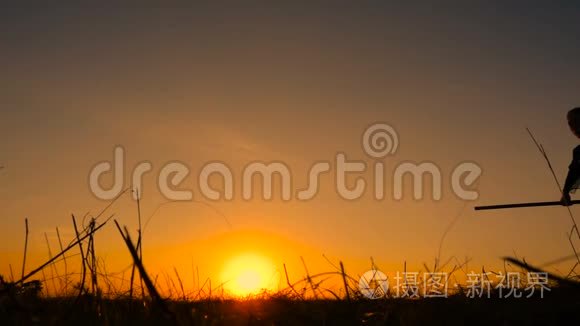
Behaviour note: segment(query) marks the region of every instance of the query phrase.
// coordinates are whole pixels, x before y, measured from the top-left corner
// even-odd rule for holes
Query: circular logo
[[[396,152],[399,144],[398,134],[392,126],[384,123],[377,123],[368,127],[363,134],[362,141],[363,148],[366,154],[374,158],[383,158]]]
[[[382,272],[378,270],[373,269],[368,271],[363,274],[359,281],[359,289],[361,293],[364,296],[369,299],[375,299],[386,298],[389,286],[388,281],[388,277]]]

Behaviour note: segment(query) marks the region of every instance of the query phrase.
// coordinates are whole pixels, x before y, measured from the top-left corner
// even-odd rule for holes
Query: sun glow
[[[235,296],[245,296],[255,294],[265,290],[273,290],[276,284],[276,272],[274,264],[266,258],[255,254],[245,254],[236,257],[227,262],[224,266],[222,272],[222,281],[224,284],[224,289],[231,294]]]

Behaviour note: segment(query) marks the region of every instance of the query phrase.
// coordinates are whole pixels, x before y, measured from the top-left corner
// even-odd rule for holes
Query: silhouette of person
[[[563,205],[567,206],[571,205],[570,193],[574,193],[576,189],[580,188],[580,145],[573,150],[573,157],[571,162],[569,166],[569,170],[566,179],[563,190],[563,195],[561,201]],[[572,133],[577,137],[580,138],[580,107],[576,107],[568,112],[567,116],[568,124]]]

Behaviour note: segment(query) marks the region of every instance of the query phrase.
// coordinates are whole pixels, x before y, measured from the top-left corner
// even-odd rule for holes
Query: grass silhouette
[[[26,273],[29,224],[25,218],[25,237],[21,276],[16,281],[12,274],[9,281],[0,275],[0,325],[52,324],[65,325],[87,324],[92,325],[115,325],[119,324],[164,325],[421,325],[428,324],[453,325],[528,324],[532,325],[578,323],[578,296],[580,292],[578,277],[573,271],[565,277],[550,273],[550,292],[543,297],[502,298],[496,286],[491,289],[489,298],[468,298],[469,286],[456,281],[447,298],[403,298],[396,295],[390,287],[382,298],[371,300],[359,288],[360,275],[349,275],[343,262],[335,264],[326,258],[334,270],[314,274],[309,271],[306,261],[301,257],[305,274],[294,282],[283,264],[286,287],[275,291],[267,291],[241,298],[234,298],[224,294],[223,284],[214,285],[209,278],[196,289],[189,290],[185,288],[178,270],[173,268],[174,275],[165,275],[165,291],[159,291],[158,275],[153,278],[148,274],[142,258],[142,231],[137,230],[137,242],[133,241],[128,229],[120,225],[109,211],[117,199],[129,190],[125,191],[112,201],[83,228],[79,228],[76,217],[72,216],[75,238],[65,246],[56,228],[60,249],[54,256],[47,241],[50,259]],[[117,286],[118,276],[106,272],[106,266],[100,265],[95,250],[95,234],[108,224],[112,219],[131,256],[131,278],[128,286]],[[467,275],[468,258],[463,262],[453,258],[441,264],[440,249],[433,268],[423,265],[427,273],[446,272],[449,276],[447,283],[457,274]],[[530,265],[523,260],[506,256],[504,271],[490,273],[508,273],[508,267],[523,271],[544,272],[541,268]],[[338,290],[326,286],[328,279],[336,279],[342,288]],[[80,257],[78,273],[71,268],[72,257]],[[430,278],[420,280],[418,287],[427,288]],[[64,265],[64,274],[58,272],[57,264]],[[141,221],[140,207],[137,201],[139,226]],[[371,257],[371,269],[377,269]],[[529,285],[524,282],[520,285],[520,290]],[[69,254],[78,249],[79,255]],[[488,274],[482,267],[482,275]],[[567,258],[577,259],[575,255]]]

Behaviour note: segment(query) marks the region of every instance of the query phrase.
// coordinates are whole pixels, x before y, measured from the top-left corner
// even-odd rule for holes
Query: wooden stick
[[[535,202],[527,203],[505,204],[498,205],[482,206],[478,206],[474,207],[474,210],[488,210],[501,209],[516,208],[533,207],[556,206],[562,206],[562,201],[548,201],[546,202]],[[571,205],[580,204],[580,200],[570,200]]]

